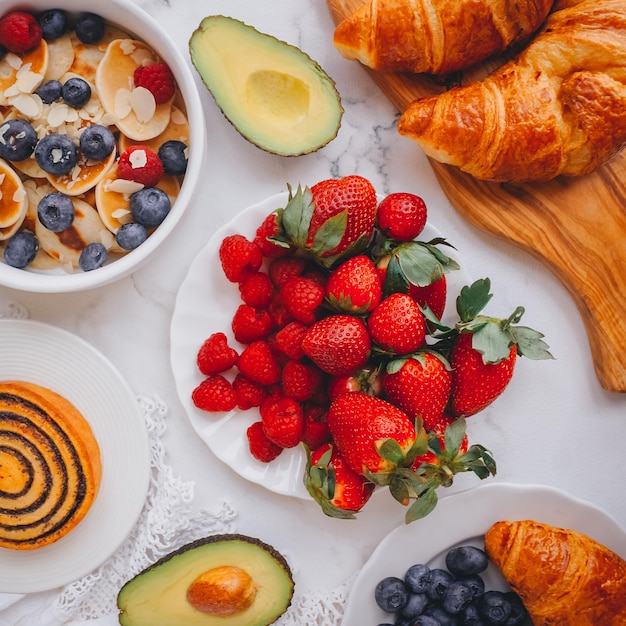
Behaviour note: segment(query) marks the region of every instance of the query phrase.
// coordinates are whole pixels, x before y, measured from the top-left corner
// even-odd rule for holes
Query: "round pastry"
[[[99,446],[88,423],[76,407],[65,398],[45,387],[21,381],[0,382],[0,547],[18,550],[31,550],[51,544],[67,534],[84,518],[96,497],[102,474]]]

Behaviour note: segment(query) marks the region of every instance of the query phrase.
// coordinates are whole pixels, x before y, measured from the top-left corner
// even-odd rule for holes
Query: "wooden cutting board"
[[[602,387],[612,392],[626,392],[626,151],[591,175],[573,179],[563,178],[540,184],[499,184],[479,181],[453,167],[430,160],[434,173],[454,208],[473,225],[482,230],[519,246],[547,265],[570,292],[582,316],[586,328],[596,373]],[[365,68],[368,74],[401,113],[414,98],[440,93],[444,88],[423,75],[382,73]],[[363,0],[326,0],[335,24],[363,4]],[[464,76],[463,83],[481,77],[475,73]],[[494,68],[479,68],[482,75]]]

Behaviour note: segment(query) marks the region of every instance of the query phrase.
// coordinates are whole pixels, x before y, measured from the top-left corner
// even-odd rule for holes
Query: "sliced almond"
[[[3,177],[1,186],[0,209],[0,228],[12,227],[21,223],[25,216],[28,205],[28,200],[26,191],[20,178],[13,168],[4,160],[0,158],[0,172]]]

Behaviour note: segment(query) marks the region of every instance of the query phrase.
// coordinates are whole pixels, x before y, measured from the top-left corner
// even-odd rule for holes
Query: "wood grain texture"
[[[522,248],[545,264],[570,292],[583,318],[598,379],[604,390],[626,393],[626,184],[626,152],[622,153],[594,173],[578,178],[560,178],[541,184],[498,184],[477,180],[454,167],[430,161],[437,179],[457,212],[476,227]],[[414,98],[440,93],[444,87],[426,76],[377,72],[365,67],[372,79],[401,113]],[[362,4],[363,0],[326,0],[335,24]],[[497,65],[498,60],[463,76],[462,82],[478,79]]]

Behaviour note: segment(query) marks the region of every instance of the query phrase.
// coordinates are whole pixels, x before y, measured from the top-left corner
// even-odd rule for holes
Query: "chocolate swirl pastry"
[[[95,499],[101,479],[101,464],[99,447],[88,423],[76,407],[63,397],[47,388],[30,383],[18,381],[0,382],[0,547],[18,550],[32,550],[55,542],[72,530],[84,517]]]

